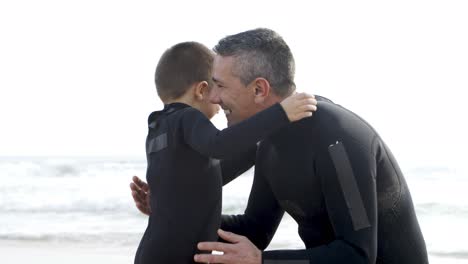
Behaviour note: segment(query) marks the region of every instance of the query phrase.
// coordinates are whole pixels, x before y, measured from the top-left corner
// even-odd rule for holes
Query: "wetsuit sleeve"
[[[253,145],[255,146],[251,148],[246,152],[234,158],[230,159],[221,160],[220,164],[222,173],[223,186],[227,184],[245,172],[252,167],[255,163],[255,159],[256,155],[257,145]]]
[[[300,263],[328,264],[333,263],[359,263],[372,264],[376,262],[377,248],[377,198],[375,178],[376,174],[375,155],[352,140],[344,142],[338,142],[328,148],[328,153],[324,153],[317,161],[317,172],[320,176],[323,194],[329,219],[335,233],[335,240],[325,245],[303,250],[283,250],[263,252],[263,263],[288,263],[292,260],[296,260]]]
[[[268,246],[275,233],[284,213],[274,196],[269,186],[264,177],[260,174],[259,170],[255,170],[255,174],[253,183],[246,210],[243,215],[222,215],[221,229],[245,236],[260,249],[263,250]]]
[[[272,106],[237,124],[220,131],[199,111],[192,108],[185,112],[182,118],[183,135],[186,143],[190,145],[193,149],[206,156],[218,159],[227,159],[239,155],[253,147],[257,142],[266,137],[275,130],[289,124],[289,120],[285,112],[279,103]]]

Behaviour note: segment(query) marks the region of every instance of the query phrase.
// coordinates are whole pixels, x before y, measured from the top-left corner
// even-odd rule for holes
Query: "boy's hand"
[[[280,103],[287,115],[290,122],[294,122],[299,120],[303,118],[312,116],[312,112],[317,110],[317,102],[314,95],[310,95],[306,93],[295,93],[285,99]]]

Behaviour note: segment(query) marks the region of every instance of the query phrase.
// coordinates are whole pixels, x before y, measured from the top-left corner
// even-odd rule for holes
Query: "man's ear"
[[[194,94],[194,98],[197,100],[203,100],[204,95],[208,92],[208,82],[206,81],[202,81],[200,82],[195,84]]]
[[[255,103],[261,104],[266,100],[270,93],[271,89],[271,87],[268,81],[264,78],[256,78],[252,83],[254,91],[254,95],[255,97],[254,99]]]

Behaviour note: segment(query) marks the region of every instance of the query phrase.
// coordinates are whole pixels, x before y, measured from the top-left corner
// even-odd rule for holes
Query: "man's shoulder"
[[[323,102],[332,103],[333,105],[333,101],[323,96],[319,95],[314,95],[317,101],[319,102]]]

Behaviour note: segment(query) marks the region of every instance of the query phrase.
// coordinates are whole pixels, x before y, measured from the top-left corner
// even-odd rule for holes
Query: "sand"
[[[0,253],[1,259],[0,263],[5,264],[28,264],[32,263],[39,264],[61,264],[65,263],[70,264],[132,264],[137,245],[133,246],[119,246],[111,245],[107,246],[100,244],[93,244],[83,245],[83,243],[67,243],[51,242],[11,241],[0,240]],[[464,264],[468,263],[468,259],[464,258],[452,258],[440,257],[432,255],[430,258],[430,264]]]
[[[129,264],[133,263],[136,247],[108,247],[101,245],[85,245],[73,243],[27,242],[20,241],[16,242],[10,241],[0,241],[0,255],[2,264],[28,264],[32,263],[39,264],[53,264],[57,263],[78,264]]]

